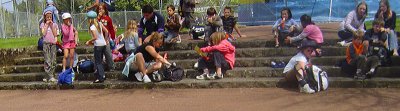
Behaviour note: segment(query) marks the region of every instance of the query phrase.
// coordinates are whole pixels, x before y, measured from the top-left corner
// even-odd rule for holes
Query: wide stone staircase
[[[184,68],[186,73],[185,78],[181,81],[177,82],[165,81],[153,83],[145,83],[129,80],[121,74],[125,62],[116,62],[116,70],[110,72],[106,72],[106,76],[107,80],[103,83],[99,84],[93,84],[94,76],[92,73],[86,74],[76,74],[76,80],[72,86],[61,86],[54,83],[46,83],[41,81],[44,76],[43,59],[42,51],[32,51],[28,53],[22,58],[15,59],[15,64],[10,66],[5,66],[0,68],[0,89],[57,89],[62,88],[85,89],[113,89],[136,88],[257,88],[280,87],[288,87],[281,79],[284,77],[283,68],[271,68],[271,61],[282,61],[286,63],[297,53],[297,49],[293,47],[288,47],[274,48],[274,42],[266,39],[251,39],[239,40],[232,43],[236,46],[236,59],[235,68],[227,72],[224,79],[216,80],[197,80],[193,78],[198,74],[192,67],[199,57],[193,49],[196,45],[201,46],[203,45],[201,41],[185,41],[180,44],[165,47],[166,52],[169,60]],[[312,59],[312,63],[320,67],[327,72],[329,77],[330,87],[351,88],[367,87],[370,88],[395,87],[400,87],[400,57],[395,57],[391,58],[393,63],[391,67],[379,67],[374,78],[365,80],[356,80],[342,72],[340,67],[334,65],[345,58],[345,47],[341,47],[335,46],[337,40],[325,40],[325,44],[322,48],[323,52],[323,56]],[[79,60],[88,58],[93,60],[93,48],[86,46],[80,46],[75,50],[79,55]],[[56,70],[59,74],[61,70],[61,64],[62,56],[56,58],[58,64]]]

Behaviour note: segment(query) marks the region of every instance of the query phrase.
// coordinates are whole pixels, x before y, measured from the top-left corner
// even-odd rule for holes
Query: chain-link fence
[[[299,22],[300,15],[307,14],[312,16],[313,21],[320,22],[333,22],[340,21],[352,10],[354,10],[357,4],[362,1],[366,2],[368,6],[368,16],[367,20],[372,20],[376,12],[379,7],[379,0],[269,0],[269,2],[258,3],[248,4],[243,4],[239,6],[238,13],[239,24],[244,25],[266,25],[273,24],[280,16],[280,12],[282,8],[287,7],[291,9],[293,15],[293,19]],[[400,13],[400,0],[389,0],[391,5],[391,9],[396,12]]]

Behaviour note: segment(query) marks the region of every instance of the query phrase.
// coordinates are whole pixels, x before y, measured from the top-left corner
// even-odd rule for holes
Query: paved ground
[[[299,93],[294,89],[269,88],[255,89],[241,89],[161,89],[139,90],[33,90],[35,91],[24,90],[0,91],[0,109],[10,111],[15,110],[28,111],[64,110],[77,111],[118,111],[122,110],[131,111],[159,111],[163,110],[172,111],[226,111],[230,110],[235,111],[270,111],[274,110],[293,111],[307,110],[320,111],[377,111],[398,110],[400,107],[400,89],[383,88],[377,89],[330,89],[327,91],[309,95]]]

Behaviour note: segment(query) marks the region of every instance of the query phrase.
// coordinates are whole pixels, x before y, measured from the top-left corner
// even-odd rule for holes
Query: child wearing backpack
[[[165,25],[165,27],[167,30],[168,31],[164,31],[164,37],[166,37],[166,39],[164,41],[167,43],[180,43],[181,41],[179,34],[179,31],[181,27],[180,21],[180,17],[179,14],[175,14],[175,7],[173,5],[169,5],[168,7],[167,5],[168,16],[167,21]]]
[[[55,76],[56,60],[56,52],[57,34],[58,26],[57,24],[53,22],[53,14],[51,10],[45,10],[43,15],[44,19],[43,23],[40,24],[41,33],[43,34],[43,46],[44,60],[45,60],[44,64],[45,72],[47,73],[47,77],[42,80],[45,82],[54,82],[58,81],[53,77]]]
[[[89,11],[87,14],[89,25],[89,33],[91,34],[92,38],[86,42],[86,45],[94,45],[94,50],[95,64],[96,70],[97,68],[97,73],[95,73],[96,80],[92,82],[95,83],[103,83],[105,79],[103,63],[103,56],[106,55],[106,47],[107,47],[106,43],[105,36],[108,36],[108,31],[106,27],[100,22],[96,20],[97,15],[96,12],[92,11]],[[103,30],[105,35],[104,37],[103,32]]]
[[[346,60],[349,65],[357,68],[356,70],[356,74],[354,75],[354,79],[364,79],[368,76],[370,77],[374,72],[376,68],[379,64],[379,59],[378,57],[373,55],[369,56],[367,56],[368,48],[367,50],[368,46],[365,42],[363,44],[363,40],[367,40],[368,42],[368,39],[364,39],[364,32],[360,30],[355,32],[355,35],[353,35],[353,40],[351,44],[348,47],[346,51]]]
[[[67,58],[69,58],[69,68],[72,68],[73,66],[75,53],[75,49],[77,45],[78,40],[78,32],[74,27],[72,23],[72,21],[71,14],[67,13],[63,13],[65,14],[62,14],[63,23],[61,26],[61,31],[63,36],[62,38],[64,54],[62,64],[63,64],[63,68],[62,71],[65,71],[67,63]]]
[[[279,43],[283,43],[286,37],[291,37],[295,36],[296,28],[300,28],[298,27],[298,23],[292,19],[292,14],[290,9],[288,8],[283,8],[281,11],[281,16],[275,23],[272,28],[273,30],[275,41],[275,46],[276,48],[280,46],[281,44]]]
[[[202,57],[201,59],[200,57],[198,64],[198,68],[203,71],[203,74],[196,76],[196,79],[203,80],[207,77],[207,79],[222,79],[223,77],[223,73],[227,72],[226,71],[234,68],[235,56],[235,48],[225,37],[225,33],[223,32],[216,32],[211,35],[211,41],[212,45],[210,46],[204,47],[199,50],[202,52],[208,53],[208,54],[207,58]],[[210,70],[215,70],[215,74],[210,74]]]
[[[138,35],[138,31],[137,22],[134,20],[129,20],[124,33],[118,36],[116,40],[116,44],[119,44],[124,45],[121,49],[117,50],[123,54],[123,55],[128,56],[136,51],[136,50],[142,43],[141,37],[140,39]]]
[[[218,32],[223,30],[222,24],[223,26],[223,24],[221,19],[219,15],[218,17],[215,9],[215,8],[212,7],[207,9],[207,16],[206,21],[207,19],[205,26],[206,24],[204,31],[205,29],[205,36],[204,40],[208,43],[209,46],[211,41],[210,39],[212,38],[210,37],[214,32]]]

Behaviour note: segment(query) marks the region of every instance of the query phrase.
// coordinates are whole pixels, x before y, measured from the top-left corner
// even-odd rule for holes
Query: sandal
[[[280,47],[279,44],[276,44],[275,47],[276,48]]]

